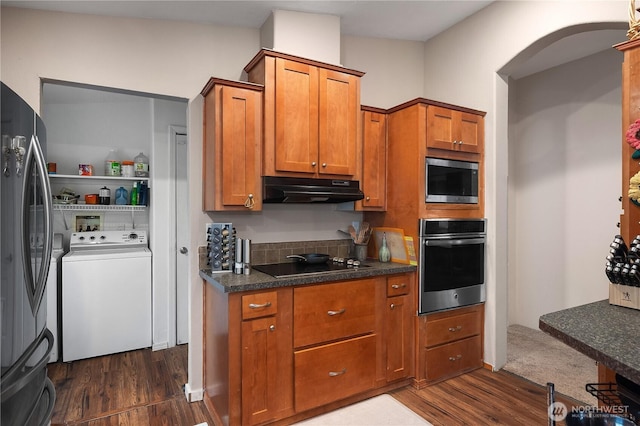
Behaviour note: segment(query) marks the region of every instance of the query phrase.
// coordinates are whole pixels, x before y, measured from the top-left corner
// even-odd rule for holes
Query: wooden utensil
[[[351,236],[354,242],[357,242],[357,234],[354,226],[353,225],[349,225],[348,229],[349,233]]]

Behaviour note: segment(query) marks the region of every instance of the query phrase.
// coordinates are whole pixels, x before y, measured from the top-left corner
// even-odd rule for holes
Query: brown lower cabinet
[[[447,379],[483,366],[483,340],[484,318],[484,303],[420,316],[418,320],[419,328],[418,370],[416,376],[415,386],[421,388],[433,383]]]
[[[411,383],[413,377],[415,325],[414,274],[401,274],[353,280],[247,292],[225,293],[219,288],[205,281],[204,365],[205,375],[205,404],[214,417],[224,425],[253,425],[297,421]]]

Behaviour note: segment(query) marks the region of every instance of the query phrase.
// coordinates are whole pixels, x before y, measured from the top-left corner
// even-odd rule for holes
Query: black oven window
[[[425,247],[425,253],[423,261],[424,273],[424,292],[447,290],[476,285],[484,283],[484,244],[471,244],[467,245],[447,246],[448,247],[439,246],[429,246]]]

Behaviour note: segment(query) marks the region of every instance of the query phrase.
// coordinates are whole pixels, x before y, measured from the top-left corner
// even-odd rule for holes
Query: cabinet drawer
[[[277,291],[271,291],[269,292],[264,292],[246,295],[242,296],[242,316],[243,320],[257,318],[266,316],[275,315],[277,311]]]
[[[426,380],[433,381],[442,378],[452,376],[462,371],[482,367],[482,347],[481,336],[475,336],[463,340],[426,350]]]
[[[408,294],[410,289],[410,279],[411,279],[409,275],[403,275],[401,276],[396,276],[388,277],[387,282],[387,297],[393,297]]]
[[[295,395],[295,406],[296,412],[301,412],[311,408],[326,404],[373,388],[375,383],[376,339],[376,334],[355,338],[310,349],[296,351],[294,355]]]
[[[375,305],[372,301],[375,297],[375,280],[359,280],[353,281],[304,287],[294,289],[294,320],[293,324],[294,336],[294,347],[298,348],[311,345],[373,332],[375,325]]]
[[[481,311],[479,311],[433,320],[427,320],[425,338],[425,346],[430,347],[480,334],[482,325]]]

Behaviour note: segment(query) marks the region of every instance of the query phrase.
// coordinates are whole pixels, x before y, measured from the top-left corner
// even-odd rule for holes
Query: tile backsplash
[[[293,261],[286,258],[287,255],[295,254],[314,253],[319,253],[328,254],[332,257],[349,257],[353,249],[353,242],[349,239],[341,239],[337,240],[307,241],[268,243],[254,243],[251,247],[251,264],[255,265],[286,262]],[[206,254],[207,253],[206,246],[201,246],[198,248],[199,260],[199,269],[208,269]]]

